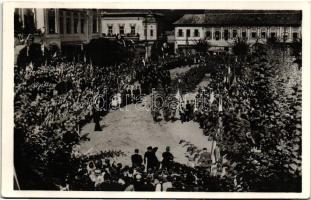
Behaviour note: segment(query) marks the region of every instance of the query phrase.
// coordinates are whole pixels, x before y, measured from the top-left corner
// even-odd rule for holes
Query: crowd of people
[[[53,58],[53,64],[45,63],[35,69],[31,63],[26,66],[22,71],[18,65],[14,69],[14,89],[15,93],[14,98],[14,132],[20,143],[16,146],[17,152],[23,152],[28,155],[26,161],[32,164],[47,165],[49,164],[43,160],[49,160],[53,154],[61,149],[65,152],[70,152],[71,147],[79,142],[84,136],[80,134],[80,130],[83,125],[93,120],[95,123],[94,131],[101,131],[100,121],[101,117],[108,113],[112,107],[118,108],[127,104],[134,103],[140,100],[141,96],[150,93],[152,87],[166,87],[170,82],[170,76],[169,71],[151,63],[146,63],[136,60],[130,63],[100,67],[81,62],[70,62],[58,57]]]
[[[204,149],[200,156],[199,161],[201,165],[195,167],[191,167],[175,162],[173,154],[170,151],[170,147],[166,147],[166,151],[162,153],[162,160],[160,161],[156,154],[158,148],[149,146],[143,156],[140,154],[139,149],[135,149],[134,154],[131,156],[132,166],[124,166],[120,163],[113,161],[113,155],[104,154],[89,156],[84,156],[74,159],[74,166],[64,182],[58,187],[62,190],[80,190],[113,191],[210,191],[216,191],[220,188],[213,182],[217,179],[225,182],[225,178],[226,174],[225,169],[219,167],[218,163],[212,163],[211,154]],[[224,167],[226,164],[222,164]]]
[[[115,66],[97,67],[89,64],[77,63],[61,62],[54,66],[43,66],[37,70],[33,70],[29,67],[23,74],[16,67],[15,74],[15,113],[16,127],[22,126],[21,129],[30,131],[32,126],[37,126],[52,125],[61,126],[63,121],[73,128],[77,128],[76,124],[82,124],[94,117],[95,121],[98,121],[98,117],[105,115],[113,107],[120,107],[140,100],[141,95],[150,93],[152,87],[156,87],[159,84],[167,85],[170,81],[169,72],[165,70],[162,70],[153,65],[141,66],[137,63],[133,64],[123,64]]]
[[[182,124],[192,120],[198,122],[204,134],[215,140],[224,142],[223,137],[232,144],[239,140],[247,140],[243,144],[251,146],[256,153],[261,151],[261,135],[255,131],[254,123],[259,114],[254,111],[257,104],[252,96],[257,90],[253,80],[249,79],[248,71],[243,71],[244,76],[236,76],[243,70],[250,69],[231,59],[231,57],[216,56],[205,59],[200,59],[198,66],[194,67],[173,81],[168,70],[175,64],[179,66],[188,65],[193,62],[190,58],[186,60],[173,60],[171,64],[166,63],[161,66],[139,60],[129,63],[100,67],[85,63],[71,62],[60,60],[52,65],[46,63],[40,67],[33,68],[29,66],[24,70],[15,69],[14,123],[14,135],[23,135],[25,144],[31,147],[28,151],[34,157],[29,157],[28,162],[35,164],[47,161],[52,162],[50,156],[67,148],[71,154],[71,148],[81,140],[80,129],[83,125],[93,119],[95,123],[94,131],[103,131],[100,125],[101,117],[107,114],[114,107],[118,108],[139,101],[142,96],[151,93],[154,87],[165,99],[156,99],[151,111],[154,120],[158,122],[161,111],[165,121],[181,120]],[[207,152],[206,147],[198,158],[189,157],[189,159],[197,159],[198,165],[188,166],[175,162],[169,147],[163,152],[161,162],[157,156],[157,147],[148,147],[143,157],[136,148],[131,158],[133,166],[126,166],[112,161],[114,156],[126,156],[121,153],[105,153],[91,156],[87,155],[72,155],[69,159],[72,165],[59,167],[67,167],[63,174],[59,189],[64,190],[132,191],[227,191],[232,189],[234,181],[226,179],[227,169],[231,168],[230,163],[224,161],[223,157],[234,144],[218,149],[216,160],[211,158],[215,152]],[[210,74],[208,86],[196,88],[208,72]],[[240,132],[236,133],[232,131],[235,125],[231,121],[238,121],[242,128]],[[194,98],[187,100],[183,99],[183,94],[188,92],[195,92]],[[63,143],[59,143],[59,149],[53,149],[52,140],[58,141],[60,137]],[[231,122],[232,126],[223,126]],[[234,134],[244,134],[241,137]],[[65,142],[66,147],[62,146]]]
[[[206,107],[206,101],[209,97],[209,94],[204,90],[205,95],[204,98],[201,94],[203,90],[200,86],[197,91],[197,86],[210,72],[214,67],[217,67],[217,62],[215,62],[215,58],[210,57],[208,60],[201,59],[197,65],[191,68],[183,74],[181,74],[175,79],[171,81],[171,85],[163,92],[158,88],[157,93],[154,94],[152,116],[155,121],[159,121],[159,117],[162,116],[165,121],[174,121],[180,119],[182,123],[187,122],[191,120],[199,120],[201,112],[202,108],[201,109],[203,100]],[[210,85],[207,87],[214,87],[214,85]]]

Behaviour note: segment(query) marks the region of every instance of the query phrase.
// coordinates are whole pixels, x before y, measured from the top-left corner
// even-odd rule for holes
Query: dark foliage
[[[234,44],[232,48],[233,53],[241,59],[244,59],[247,55],[249,51],[249,46],[246,41],[239,38],[234,42]]]
[[[87,57],[92,64],[100,66],[115,64],[119,64],[120,63],[125,62],[128,60],[130,53],[129,54],[129,49],[126,43],[123,39],[120,39],[116,41],[103,38],[98,38],[100,39],[95,39],[91,40],[89,44],[86,45],[86,53]]]

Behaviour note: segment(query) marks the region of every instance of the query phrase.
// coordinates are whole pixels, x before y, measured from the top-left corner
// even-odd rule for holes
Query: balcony
[[[116,37],[122,36],[120,37],[126,40],[130,40],[135,41],[133,42],[139,41],[140,35],[138,34],[126,34],[122,35],[116,34],[108,34],[108,35],[104,33],[103,32],[102,37],[110,40],[114,40],[118,38]]]

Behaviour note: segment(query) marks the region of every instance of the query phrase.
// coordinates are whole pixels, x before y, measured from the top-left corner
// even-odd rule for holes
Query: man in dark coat
[[[166,153],[165,151],[162,155],[163,158],[162,163],[162,169],[170,169],[173,161],[174,156],[173,158],[173,156],[170,152],[170,148],[168,145],[166,148]]]
[[[135,155],[134,153],[131,157],[132,165],[133,168],[140,167],[142,164],[143,160],[141,155],[139,155],[139,150],[137,149],[135,149]]]
[[[101,127],[100,126],[100,112],[95,108],[93,108],[93,118],[95,125],[94,131],[102,131]]]
[[[144,163],[147,164],[147,169],[153,169],[157,168],[159,163],[157,158],[155,154],[155,153],[157,149],[158,148],[154,148],[154,150],[150,145],[147,149],[147,152],[145,152],[144,159]]]
[[[187,101],[186,106],[186,112],[185,110],[186,119],[187,123],[190,119],[191,110],[191,106],[189,102],[189,101]]]

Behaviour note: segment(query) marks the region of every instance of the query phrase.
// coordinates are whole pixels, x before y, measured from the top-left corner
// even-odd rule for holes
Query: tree
[[[161,55],[161,42],[157,41],[153,43],[151,47],[151,59],[154,61],[158,61],[158,59]]]
[[[268,37],[266,42],[269,46],[273,48],[278,47],[279,41],[277,37]]]
[[[108,39],[100,38],[99,39],[95,39],[91,40],[89,44],[86,45],[86,55],[87,55],[89,59],[91,59],[93,64],[101,66],[103,65],[107,65],[116,64],[127,61],[129,55],[128,51],[128,47],[125,42],[122,38],[117,40],[112,41]]]
[[[294,67],[292,63],[286,64],[279,62],[280,57],[267,52],[266,54],[254,54],[249,56],[251,64],[245,64],[244,70],[250,71],[243,74],[235,84],[231,93],[223,96],[223,102],[234,102],[232,110],[226,108],[222,116],[224,128],[216,138],[218,144],[222,151],[222,155],[225,155],[231,162],[229,176],[236,180],[236,186],[233,191],[240,191],[291,192],[297,192],[301,191],[301,71]],[[212,127],[208,130],[217,129],[217,123],[210,122]],[[239,103],[240,99],[244,99],[243,103]],[[216,79],[210,82],[220,82]],[[236,110],[242,110],[240,115]],[[235,92],[239,92],[238,96]]]
[[[209,48],[210,48],[210,44],[205,40],[201,40],[197,41],[194,47],[194,49],[198,52],[202,54],[206,54],[207,53]]]
[[[237,56],[240,58],[238,59],[244,60],[244,59],[247,55],[249,51],[249,46],[245,40],[241,40],[239,37],[237,40],[236,39],[232,48],[233,53]]]

